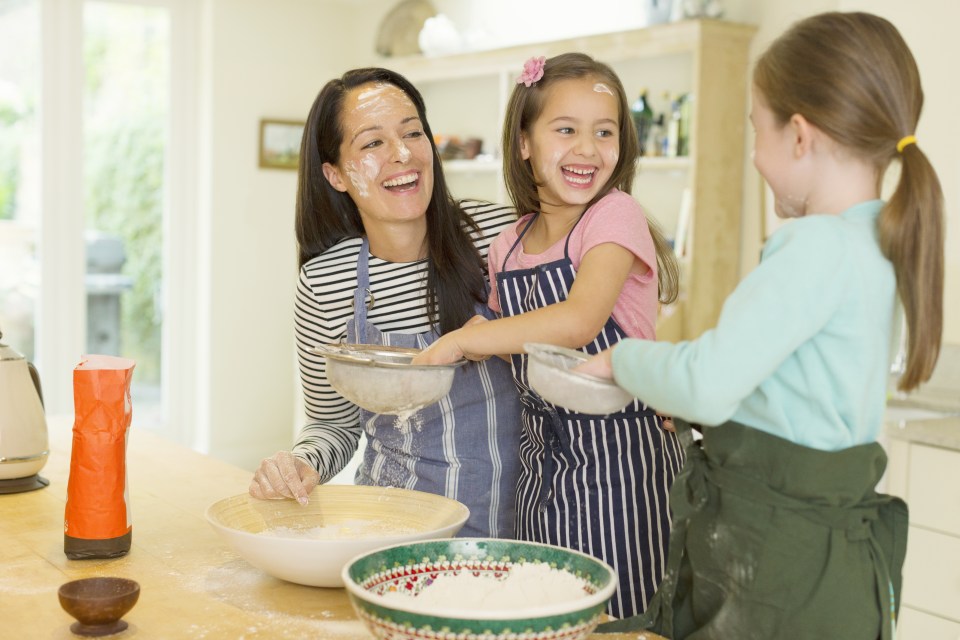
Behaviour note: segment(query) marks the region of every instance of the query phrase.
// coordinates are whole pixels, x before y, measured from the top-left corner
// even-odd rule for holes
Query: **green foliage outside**
[[[15,212],[16,196],[16,188],[19,181],[19,157],[22,131],[22,127],[18,124],[24,116],[10,105],[0,102],[0,147],[0,220],[12,220]]]
[[[153,24],[146,30],[149,9],[115,6],[101,12],[88,9],[85,46],[86,78],[85,107],[86,111],[85,206],[87,227],[123,238],[127,259],[122,271],[133,279],[133,287],[121,297],[121,355],[137,360],[137,381],[142,384],[160,384],[161,317],[159,308],[162,270],[163,188],[169,99],[167,92],[168,71],[166,29]]]

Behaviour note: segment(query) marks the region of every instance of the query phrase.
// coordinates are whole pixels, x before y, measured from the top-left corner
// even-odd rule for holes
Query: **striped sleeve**
[[[311,464],[321,474],[321,482],[327,482],[346,466],[357,449],[361,433],[358,407],[338,394],[327,382],[325,358],[311,351],[318,344],[339,342],[345,334],[346,320],[352,313],[352,297],[356,284],[356,254],[342,243],[302,267],[297,289],[295,308],[295,337],[307,420],[293,449],[294,454]]]

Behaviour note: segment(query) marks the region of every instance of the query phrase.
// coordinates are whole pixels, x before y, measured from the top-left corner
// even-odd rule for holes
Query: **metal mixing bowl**
[[[527,373],[530,386],[544,399],[556,405],[585,414],[605,415],[621,410],[633,400],[633,396],[612,381],[570,370],[587,360],[590,356],[580,351],[553,345],[534,343],[524,343],[524,349],[528,355]]]
[[[416,349],[364,344],[329,344],[316,346],[313,351],[327,358],[327,378],[331,386],[345,398],[357,405],[373,413],[406,416],[443,398],[451,388],[456,368],[465,364],[465,360],[443,365],[411,365],[411,361],[420,351]]]

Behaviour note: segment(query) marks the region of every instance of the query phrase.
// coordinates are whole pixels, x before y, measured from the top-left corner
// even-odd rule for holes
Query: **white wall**
[[[294,364],[293,309],[296,276],[296,249],[293,226],[296,183],[296,172],[258,168],[258,127],[261,117],[302,120],[323,83],[352,65],[373,42],[366,42],[360,18],[347,3],[306,0],[208,0],[205,9],[203,36],[202,105],[205,155],[201,217],[210,221],[201,228],[201,313],[199,409],[197,447],[250,469],[264,456],[291,445],[296,377]]]

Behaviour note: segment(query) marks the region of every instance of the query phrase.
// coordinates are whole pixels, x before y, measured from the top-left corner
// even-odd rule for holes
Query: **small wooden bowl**
[[[104,636],[121,632],[128,627],[128,623],[120,619],[137,603],[140,593],[140,586],[136,581],[117,577],[96,577],[76,580],[61,585],[58,592],[59,601],[63,609],[78,621],[71,625],[71,631],[77,635],[90,636]]]

